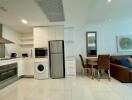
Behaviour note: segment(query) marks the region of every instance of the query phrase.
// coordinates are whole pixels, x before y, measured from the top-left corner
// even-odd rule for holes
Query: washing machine
[[[39,80],[48,79],[49,77],[49,64],[47,60],[37,60],[36,62],[35,60],[34,73],[34,78]]]

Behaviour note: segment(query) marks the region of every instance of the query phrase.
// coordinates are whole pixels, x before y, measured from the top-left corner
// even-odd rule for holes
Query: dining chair
[[[91,66],[87,64],[84,63],[84,60],[81,54],[79,54],[80,60],[81,60],[82,68],[81,67],[83,75],[86,69],[87,71],[92,68],[91,67]]]
[[[110,70],[110,55],[99,55],[98,58],[97,66],[93,67],[96,69],[97,69],[98,80],[100,80],[100,74],[102,70],[103,70],[103,71],[108,73],[108,79],[110,80],[111,79]]]

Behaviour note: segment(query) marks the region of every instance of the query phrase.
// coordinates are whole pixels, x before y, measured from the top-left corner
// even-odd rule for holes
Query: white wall
[[[20,51],[21,52],[20,55],[22,55],[23,53],[27,53],[29,57],[34,57],[34,48],[33,45],[23,45],[23,46],[21,45],[21,50]],[[24,38],[33,38],[33,33],[28,33],[28,34],[21,34],[20,36],[21,36],[21,38],[25,39]],[[25,42],[25,41],[21,41],[21,42]],[[31,40],[33,42],[33,40]],[[27,40],[26,40],[27,41]],[[32,54],[31,54],[32,53]]]
[[[75,50],[77,62],[77,72],[80,72],[80,68],[82,67],[80,63],[80,60],[78,54],[79,56],[79,53],[83,55],[85,58],[86,54],[86,32],[91,31],[97,31],[97,44],[98,54],[104,54],[119,55],[132,54],[132,52],[117,52],[116,36],[121,35],[132,35],[132,21],[130,20],[127,21],[110,22],[105,23],[89,25],[85,25],[82,29],[78,30],[75,31],[74,34],[75,32],[74,36]]]
[[[74,28],[70,27],[72,28],[65,28],[64,31],[64,40],[65,46],[64,44],[65,50],[65,56],[75,56],[75,50],[74,46],[75,48],[74,41]]]
[[[4,25],[3,26],[3,37],[4,37],[9,40],[14,42],[14,44],[6,44],[5,47],[5,56],[8,56],[6,57],[10,56],[11,53],[17,53],[19,57],[20,51],[20,45],[19,47],[20,39],[20,34],[16,32],[8,27]]]

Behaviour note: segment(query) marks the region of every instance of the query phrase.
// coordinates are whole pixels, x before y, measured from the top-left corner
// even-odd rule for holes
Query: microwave
[[[35,48],[35,58],[44,58],[48,56],[48,52],[47,48]]]

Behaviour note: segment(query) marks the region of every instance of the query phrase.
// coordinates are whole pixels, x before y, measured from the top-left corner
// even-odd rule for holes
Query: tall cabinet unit
[[[64,40],[64,26],[62,25],[58,26],[54,26],[42,27],[35,27],[33,30],[34,44],[34,48],[44,48],[42,47],[47,48],[48,48],[48,41],[55,40]]]

